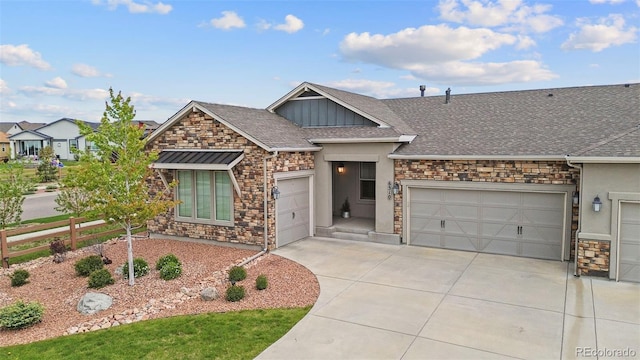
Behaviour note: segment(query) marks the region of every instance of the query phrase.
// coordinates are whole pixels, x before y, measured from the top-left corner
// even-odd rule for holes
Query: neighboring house
[[[161,125],[155,121],[151,120],[133,120],[132,123],[133,124],[140,127],[144,127],[144,132],[143,136],[146,137],[154,131]]]
[[[24,130],[19,123],[9,122],[0,122],[0,133],[4,133],[7,138],[6,141],[8,142],[7,151],[8,152],[7,157],[12,158],[12,154],[15,154],[12,143],[8,138],[10,136],[18,133]]]
[[[6,133],[0,131],[0,160],[9,159],[11,154],[10,149],[10,142],[8,137]]]
[[[181,201],[175,209],[148,222],[148,230],[155,236],[189,237],[273,249],[311,235],[464,250],[557,260],[569,260],[578,248],[578,265],[582,274],[601,275],[620,280],[640,281],[640,84],[581,87],[457,95],[382,100],[311,83],[303,83],[264,110],[192,101],[147,137],[148,149],[159,151],[153,188]],[[348,197],[352,222],[371,225],[363,230],[340,218],[340,206]],[[603,206],[597,213],[592,204],[598,196]],[[177,189],[167,190],[170,181],[179,180]]]
[[[14,155],[36,157],[42,147],[51,146],[56,156],[63,160],[73,159],[74,155],[72,151],[73,148],[84,148],[88,145],[81,134],[75,119],[63,118],[48,124],[44,124],[34,129],[26,129],[9,137],[15,150]],[[96,130],[100,123],[84,122]]]

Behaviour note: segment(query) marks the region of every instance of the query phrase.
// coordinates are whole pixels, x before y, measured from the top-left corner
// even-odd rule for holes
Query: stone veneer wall
[[[579,190],[579,170],[568,166],[565,161],[512,161],[478,160],[406,160],[396,159],[394,163],[395,173],[395,181],[412,180],[461,181],[509,183],[549,184],[568,185],[576,185],[576,190]],[[396,194],[394,198],[394,233],[402,234],[403,215],[402,202],[402,194]],[[575,233],[578,227],[578,206],[574,205],[572,209],[571,258],[574,257]]]
[[[147,224],[148,230],[153,233],[234,243],[264,246],[263,181],[263,159],[270,153],[202,112],[191,112],[147,145],[148,149],[160,151],[164,149],[229,149],[244,150],[244,159],[238,164],[232,170],[240,188],[241,196],[237,195],[234,187],[234,226],[217,226],[206,224],[175,221],[175,209],[158,216]],[[273,172],[304,170],[313,169],[314,165],[313,153],[303,152],[293,152],[289,153],[279,153],[277,157],[267,161],[268,190],[273,186]],[[268,249],[275,247],[275,216],[273,200],[268,198]],[[162,191],[166,189],[157,173],[152,181],[154,191]],[[173,180],[173,170],[162,170],[168,182]],[[172,199],[175,195],[173,191],[164,194]]]
[[[578,267],[580,275],[599,276],[608,277],[609,273],[610,253],[610,241],[587,240],[583,239],[579,241],[578,248]]]

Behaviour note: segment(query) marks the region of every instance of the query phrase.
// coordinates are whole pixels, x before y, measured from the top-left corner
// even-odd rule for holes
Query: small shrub
[[[28,327],[41,321],[44,311],[44,307],[37,302],[25,303],[20,300],[19,301],[0,309],[0,328],[13,329],[19,329]]]
[[[168,262],[163,265],[160,270],[160,277],[164,280],[169,280],[174,279],[180,276],[182,272],[182,268],[180,263],[178,262]]]
[[[142,258],[134,258],[133,262],[134,272],[134,278],[138,278],[148,274],[150,270],[148,263]],[[128,262],[122,266],[122,272],[125,279],[129,279],[129,273]]]
[[[247,273],[244,267],[240,266],[233,266],[229,271],[229,280],[233,283],[243,280],[247,277]]]
[[[108,269],[103,268],[95,271],[90,274],[88,282],[88,287],[91,288],[97,289],[116,283]]]
[[[264,275],[259,275],[256,279],[256,289],[259,290],[263,290],[267,288],[268,284],[267,277]]]
[[[245,290],[243,286],[235,285],[231,285],[233,286],[228,287],[226,291],[226,300],[231,302],[235,302],[240,300],[244,298],[245,294]]]
[[[86,277],[96,270],[102,269],[104,266],[104,264],[101,257],[97,255],[91,255],[77,261],[75,264],[75,270],[77,275],[80,276]]]
[[[180,265],[180,262],[176,255],[172,254],[168,254],[163,256],[156,262],[156,266],[155,269],[157,270],[161,270],[164,265],[168,263],[176,263]]]
[[[18,287],[26,284],[30,275],[28,271],[23,269],[17,269],[10,275],[9,276],[11,280],[11,286],[14,287]]]
[[[61,239],[57,238],[54,241],[50,242],[50,251],[52,255],[59,254],[63,254],[67,252],[67,248],[63,241]]]

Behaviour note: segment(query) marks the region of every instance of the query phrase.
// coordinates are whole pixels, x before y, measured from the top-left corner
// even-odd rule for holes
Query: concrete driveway
[[[640,284],[618,283],[599,278],[573,277],[572,264],[559,262],[399,245],[389,245],[322,238],[307,238],[277,250],[273,253],[301,263],[317,275],[321,289],[319,299],[308,315],[279,340],[259,355],[257,359],[503,359],[640,358]]]

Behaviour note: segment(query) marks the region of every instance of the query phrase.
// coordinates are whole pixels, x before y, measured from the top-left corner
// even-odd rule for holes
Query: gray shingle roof
[[[451,103],[445,105],[444,96],[381,100],[386,104],[419,134],[413,142],[398,149],[395,154],[410,155],[483,156],[519,155],[532,156],[561,156],[574,153],[591,144],[607,139],[611,136],[627,130],[640,122],[640,84],[579,87],[461,95],[452,94]],[[630,149],[627,156],[640,156],[640,152]]]
[[[415,131],[409,126],[405,123],[406,122],[393,111],[383,102],[378,99],[371,97],[324,86],[318,84],[308,83],[329,95],[344,102],[366,114],[379,120],[391,126],[396,131],[397,135],[416,135]]]
[[[617,134],[578,151],[569,155],[584,157],[637,157],[640,153],[640,123],[639,125],[620,134]]]
[[[197,101],[197,104],[215,114],[268,147],[277,149],[286,148],[309,148],[314,146],[306,140],[305,133],[300,127],[276,114],[263,109],[258,109],[236,106],[215,104]]]

